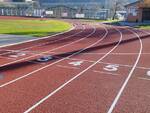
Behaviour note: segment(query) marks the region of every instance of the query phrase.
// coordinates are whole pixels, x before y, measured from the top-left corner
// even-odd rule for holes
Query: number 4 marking
[[[119,66],[115,64],[110,64],[112,65],[108,65],[103,68],[105,71],[110,71],[108,72],[117,71]]]
[[[75,62],[70,62],[69,64],[73,65],[74,66],[79,66],[85,61],[77,61]]]

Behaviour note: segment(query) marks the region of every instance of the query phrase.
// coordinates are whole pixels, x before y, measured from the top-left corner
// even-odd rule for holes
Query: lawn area
[[[146,25],[142,25],[136,26],[137,28],[150,30],[150,24]]]
[[[94,20],[90,19],[86,19],[84,20],[80,20],[83,21],[90,22],[94,22],[107,23],[115,25],[119,23],[117,22],[121,21],[116,19],[114,20],[110,19],[106,20],[102,20],[98,19],[96,20],[92,19]]]
[[[0,34],[6,34],[23,35],[27,35],[36,37],[40,37],[54,34],[61,32],[63,32],[71,28],[71,24],[69,24],[69,23],[57,20],[5,20],[1,19],[0,22]]]
[[[94,20],[98,22],[110,23],[114,23],[120,21],[116,19],[114,20],[111,19],[107,20]]]

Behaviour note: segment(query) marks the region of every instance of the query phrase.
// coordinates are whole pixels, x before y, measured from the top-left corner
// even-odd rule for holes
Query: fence
[[[0,3],[0,15],[7,16],[30,16],[39,17],[43,16],[43,15],[47,17],[62,18],[79,18],[96,19],[106,19],[108,18],[108,14],[109,10],[106,9],[96,8],[95,4],[83,4],[85,5],[79,4],[73,4],[73,3],[69,5],[70,4],[45,4],[40,7],[37,7],[33,5],[35,4],[23,3],[13,3],[9,4],[5,4],[1,5]]]

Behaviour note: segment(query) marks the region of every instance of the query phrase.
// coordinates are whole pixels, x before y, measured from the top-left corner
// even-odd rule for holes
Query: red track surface
[[[22,112],[29,113],[27,112],[44,113],[149,113],[150,109],[150,74],[148,74],[150,65],[149,58],[150,54],[149,43],[149,37],[147,33],[130,28],[111,26],[99,24],[80,23],[80,22],[75,21],[73,22],[76,26],[75,29],[67,33],[53,37],[41,40],[26,43],[2,48],[0,48],[0,75],[0,113],[18,113]],[[53,55],[54,59],[50,61],[41,63],[36,61],[36,59],[44,55],[49,55],[49,54]],[[18,55],[21,53],[25,54],[22,56]],[[12,55],[18,56],[17,59]]]

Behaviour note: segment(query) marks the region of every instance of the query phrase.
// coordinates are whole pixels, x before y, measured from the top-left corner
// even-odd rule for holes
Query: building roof
[[[127,7],[132,6],[140,3],[144,1],[142,0],[138,0],[138,1],[130,3],[124,6]]]

